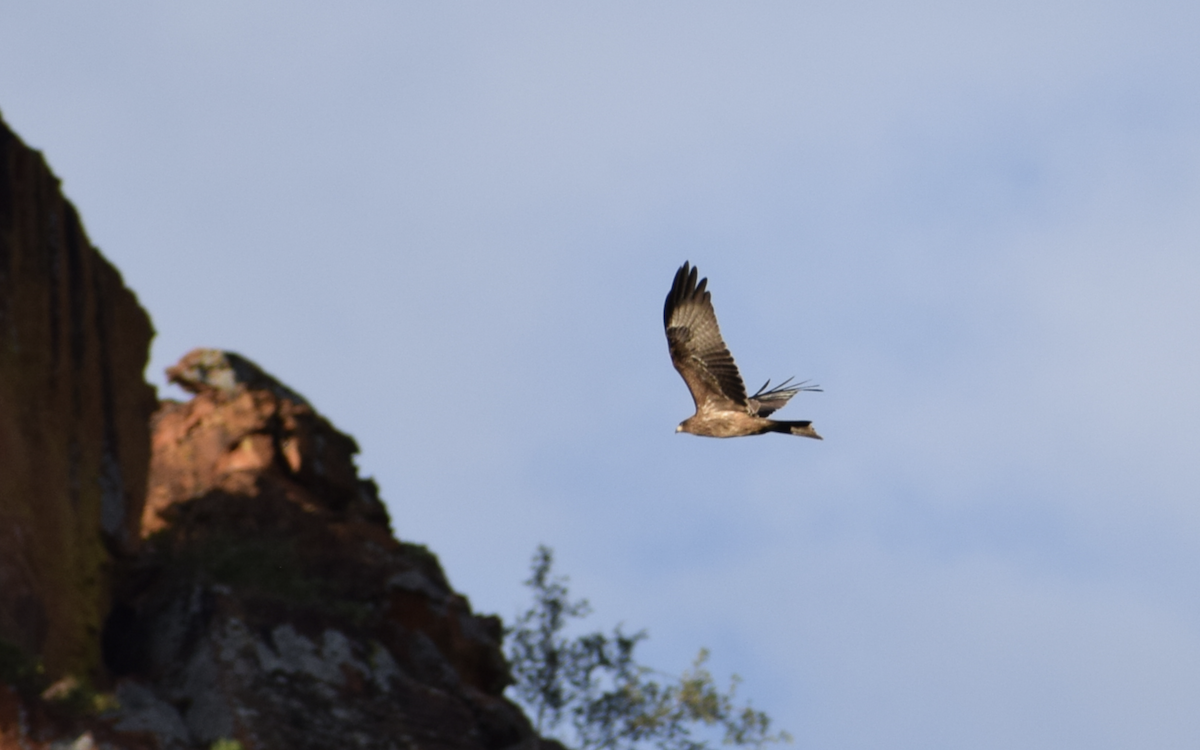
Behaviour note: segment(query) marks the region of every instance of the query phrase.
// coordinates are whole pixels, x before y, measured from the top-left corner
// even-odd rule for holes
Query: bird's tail
[[[769,420],[769,425],[766,431],[782,433],[813,438],[820,440],[824,440],[812,427],[811,421],[789,421]]]

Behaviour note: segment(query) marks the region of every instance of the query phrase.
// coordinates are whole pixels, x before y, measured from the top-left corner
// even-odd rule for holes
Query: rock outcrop
[[[473,614],[466,599],[452,590],[432,552],[396,539],[374,482],[359,477],[353,459],[358,447],[295,392],[236,353],[196,349],[167,372],[192,398],[158,403],[142,376],[152,332],[148,318],[116,272],[91,245],[43,161],[0,124],[0,750],[140,750],[376,748],[490,750],[543,747],[523,713],[502,695],[511,678],[500,648],[502,622]]]
[[[294,392],[242,357],[213,350],[195,350],[167,372],[172,380],[196,395],[186,403],[164,402],[153,418],[153,448],[148,495],[141,526],[145,540],[140,552],[121,569],[116,604],[104,635],[106,662],[119,681],[117,729],[152,732],[166,748],[201,747],[231,737],[247,748],[505,748],[533,739],[529,722],[501,694],[510,678],[500,650],[501,624],[497,618],[473,616],[466,599],[451,590],[434,557],[425,548],[396,541],[374,483],[359,479],[352,459],[358,447]]]

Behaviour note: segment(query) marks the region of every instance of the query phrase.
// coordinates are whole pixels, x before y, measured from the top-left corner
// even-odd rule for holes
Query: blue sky
[[[438,4],[8,2],[0,29],[0,112],[29,144],[44,151],[93,237],[151,313],[158,331],[148,376],[167,395],[161,371],[195,345],[238,350],[288,382],[363,446],[360,466],[379,481],[400,538],[428,543],[477,609],[511,617],[525,601],[520,584],[537,543],[553,545],[576,593],[592,599],[594,626],[648,627],[645,660],[676,672],[705,644],[718,674],[741,673],[744,693],[796,736],[798,748],[1174,748],[1200,743],[1200,437],[1200,96],[1200,6],[1183,2]],[[724,334],[750,386],[792,375],[817,380],[827,392],[799,396],[781,417],[814,419],[824,443],[776,436],[722,442],[673,433],[692,405],[668,358],[659,313],[674,270],[687,258],[708,276]]]

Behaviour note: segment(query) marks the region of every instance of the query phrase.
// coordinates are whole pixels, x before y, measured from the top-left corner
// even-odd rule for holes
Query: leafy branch
[[[510,635],[508,654],[514,677],[515,698],[533,715],[538,733],[552,732],[567,722],[570,736],[557,738],[581,750],[640,750],[648,746],[666,750],[710,750],[710,744],[695,733],[700,726],[724,730],[723,744],[761,748],[764,744],[792,740],[786,732],[770,733],[771,718],[747,705],[738,708],[734,701],[740,679],[734,676],[726,693],[721,691],[705,666],[709,653],[702,649],[690,669],[677,679],[638,664],[634,654],[637,644],[649,636],[643,631],[628,635],[618,626],[610,636],[598,631],[572,639],[563,634],[569,620],[585,618],[592,611],[586,599],[571,601],[564,577],[552,575],[553,551],[541,545],[533,557],[530,578],[524,582],[534,593],[533,606],[518,617]]]

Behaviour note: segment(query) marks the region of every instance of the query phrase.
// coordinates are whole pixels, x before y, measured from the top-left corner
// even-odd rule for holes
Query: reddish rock
[[[386,511],[376,495],[374,483],[359,480],[352,456],[359,450],[353,439],[335,429],[300,397],[237,354],[197,349],[167,371],[170,380],[198,395],[187,403],[165,402],[152,420],[153,447],[148,494],[140,528],[143,537],[162,529],[178,505],[217,491],[262,498],[267,504],[277,497],[330,521],[355,524],[358,531],[391,540]],[[236,380],[231,362],[244,369],[245,380]]]
[[[58,181],[41,157],[0,122],[0,640],[40,657],[49,676],[96,673],[99,667],[98,633],[109,604],[108,572],[114,553],[130,552],[136,544],[149,450],[146,422],[156,405],[153,389],[142,379],[152,332],[150,321],[118,273],[89,242],[74,208],[61,194]]]

